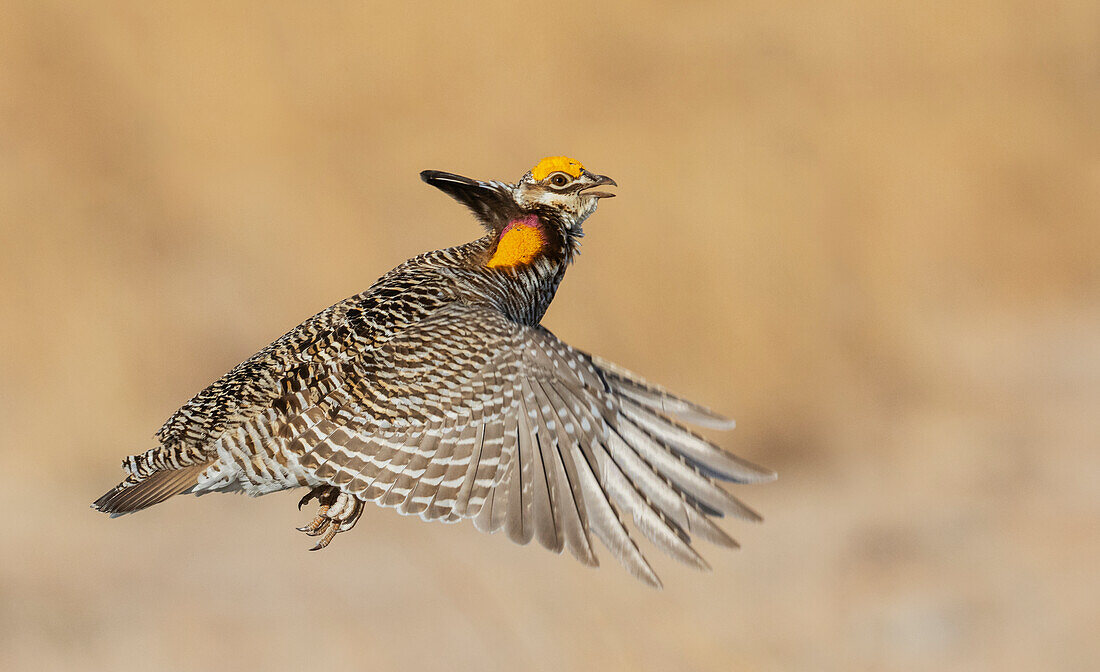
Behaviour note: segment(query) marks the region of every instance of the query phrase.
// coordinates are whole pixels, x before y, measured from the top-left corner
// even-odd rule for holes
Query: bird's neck
[[[486,270],[495,290],[490,292],[497,307],[515,321],[533,326],[540,322],[552,301],[568,267],[568,260],[563,257],[553,258],[544,256],[536,259],[531,263],[520,266]]]
[[[484,295],[492,305],[516,321],[524,324],[535,325],[539,323],[553,299],[568,266],[575,256],[577,243],[562,235],[560,227],[535,215],[530,215],[513,220],[499,233],[495,232],[471,244],[469,262],[475,272],[473,280],[477,286],[476,290]]]

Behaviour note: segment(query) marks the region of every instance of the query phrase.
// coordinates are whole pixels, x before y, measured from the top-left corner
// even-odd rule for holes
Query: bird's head
[[[614,196],[611,192],[595,190],[602,186],[617,186],[614,180],[606,176],[591,173],[578,161],[565,157],[546,157],[520,179],[514,190],[514,197],[518,205],[525,210],[534,211],[542,207],[558,212],[570,231],[579,230],[581,225],[596,209],[599,199]]]
[[[596,210],[599,199],[614,196],[611,192],[596,190],[603,186],[617,186],[614,180],[608,177],[591,173],[577,160],[559,156],[543,158],[514,185],[495,181],[480,181],[440,171],[423,171],[420,178],[442,190],[469,207],[488,229],[499,234],[512,222],[533,214],[561,225],[563,236],[582,236],[581,224]]]

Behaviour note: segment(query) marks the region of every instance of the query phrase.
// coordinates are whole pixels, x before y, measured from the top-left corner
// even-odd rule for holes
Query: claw
[[[311,501],[315,499],[324,504],[326,503],[330,505],[334,501],[336,496],[331,491],[331,487],[326,485],[321,485],[313,488],[299,500],[298,507],[299,510]]]
[[[336,534],[340,532],[340,527],[333,525],[321,540],[316,545],[308,550],[313,551],[321,550],[328,546],[336,535]]]
[[[304,526],[296,528],[297,530],[311,535],[319,528],[324,526],[330,519],[326,515],[330,507],[326,504],[320,507],[316,516],[310,523]]]
[[[325,534],[328,529],[333,525],[333,521],[330,519],[325,519],[321,525],[313,529],[306,531],[307,536],[316,537]]]
[[[303,507],[315,498],[315,495],[313,489],[299,500],[298,505],[298,509],[300,512]]]
[[[364,503],[354,496],[340,491],[336,486],[322,485],[314,488],[300,500],[298,509],[316,499],[320,504],[316,517],[309,523],[296,529],[312,537],[322,537],[310,551],[320,550],[328,546],[337,534],[352,529],[361,515]]]

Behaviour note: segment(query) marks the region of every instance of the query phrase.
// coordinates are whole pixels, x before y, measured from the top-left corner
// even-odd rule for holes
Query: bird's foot
[[[358,521],[363,509],[363,503],[352,495],[342,492],[338,487],[323,485],[314,488],[299,501],[299,509],[315,499],[320,503],[317,515],[310,523],[296,529],[310,536],[320,536],[321,538],[311,551],[320,550],[328,546],[337,534],[352,529]]]

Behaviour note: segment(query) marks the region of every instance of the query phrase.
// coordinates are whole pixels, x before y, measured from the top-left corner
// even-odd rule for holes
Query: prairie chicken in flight
[[[468,244],[418,255],[385,274],[369,289],[320,312],[227,373],[173,413],[157,434],[159,446],[124,460],[125,480],[92,505],[114,516],[140,510],[180,493],[242,492],[255,496],[296,487],[311,488],[298,505],[319,502],[316,518],[300,530],[319,538],[315,551],[355,525],[367,501],[425,519],[454,522],[470,517],[481,532],[504,530],[511,540],[524,545],[534,538],[551,551],[567,550],[586,565],[598,565],[589,533],[594,533],[632,574],[655,587],[661,584],[624,525],[623,514],[658,547],[691,566],[708,567],[691,545],[691,534],[728,548],[737,544],[710,520],[728,514],[756,522],[759,516],[716,484],[717,480],[752,483],[774,480],[776,474],[731,455],[681,425],[679,421],[728,430],[734,423],[597,357],[570,347],[539,324],[579,246],[583,223],[609,193],[597,190],[616,183],[563,156],[543,159],[516,184],[474,180],[440,171],[424,171],[421,178],[469,207],[487,234]]]

